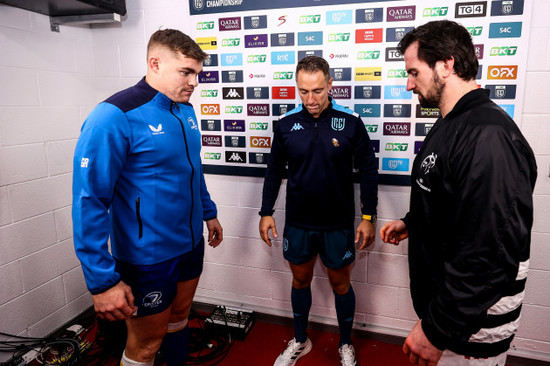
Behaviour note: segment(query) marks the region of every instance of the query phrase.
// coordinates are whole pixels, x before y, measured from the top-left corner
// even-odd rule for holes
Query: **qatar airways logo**
[[[241,29],[241,18],[239,17],[234,17],[232,18],[220,18],[219,23],[220,27],[220,31],[239,30]]]
[[[203,135],[202,138],[202,146],[210,146],[221,147],[222,145],[222,136],[220,135]]]
[[[250,116],[269,116],[269,104],[248,104],[247,107],[247,115]]]
[[[383,124],[383,134],[386,135],[410,136],[410,123],[400,123],[388,122]]]
[[[415,20],[415,14],[416,6],[404,6],[402,7],[389,7],[387,10],[387,22],[394,21],[410,21]]]

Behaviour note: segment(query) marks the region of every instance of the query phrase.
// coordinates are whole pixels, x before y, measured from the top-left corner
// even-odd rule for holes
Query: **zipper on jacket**
[[[143,226],[141,217],[140,212],[140,198],[139,196],[136,200],[136,214],[138,223],[139,239],[141,239],[143,235]]]
[[[319,122],[315,121],[314,126],[314,141],[317,141],[318,139],[319,134],[318,127],[318,123]]]
[[[173,116],[179,121],[183,136],[185,144],[186,153],[189,164],[191,168],[190,190],[191,192],[191,207],[189,219],[189,223],[191,234],[192,244],[192,248],[195,249],[195,244],[194,233],[192,223],[192,215],[194,207],[194,199],[193,201],[194,193],[193,188],[194,168],[190,157],[188,145],[184,126],[181,120],[173,111],[174,105],[178,109],[180,108],[176,103],[172,102],[170,106],[170,111]]]

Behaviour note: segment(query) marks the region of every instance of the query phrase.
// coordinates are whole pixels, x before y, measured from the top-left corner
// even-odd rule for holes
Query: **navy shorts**
[[[116,270],[121,276],[122,281],[131,287],[134,298],[134,303],[138,310],[135,315],[140,316],[145,316],[160,313],[167,309],[172,303],[176,295],[178,282],[181,282],[194,279],[201,275],[203,268],[204,246],[204,238],[202,238],[199,244],[192,251],[166,261],[151,265],[135,265],[121,261],[116,260]]]
[[[319,231],[307,230],[288,225],[286,225],[284,230],[283,241],[283,254],[285,259],[291,263],[297,265],[305,263],[309,261],[318,254],[326,267],[332,269],[338,269],[343,268],[352,263],[355,259],[355,239],[353,227],[341,230]]]

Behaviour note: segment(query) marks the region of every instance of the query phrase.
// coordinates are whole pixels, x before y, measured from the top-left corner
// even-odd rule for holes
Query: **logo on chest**
[[[331,120],[331,126],[333,130],[338,131],[342,131],[345,127],[345,118],[339,118],[333,117]]]
[[[150,130],[152,131],[152,135],[159,135],[164,134],[164,133],[163,129],[162,124],[158,124],[157,128],[152,125],[149,125]]]

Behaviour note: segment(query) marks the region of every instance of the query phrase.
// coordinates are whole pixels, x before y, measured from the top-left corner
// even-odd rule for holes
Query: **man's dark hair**
[[[318,71],[322,71],[327,81],[330,79],[330,68],[328,62],[324,59],[318,56],[313,55],[302,58],[298,63],[296,69],[296,79],[299,71],[303,71],[309,73],[314,73]]]
[[[188,57],[196,60],[202,62],[210,56],[202,50],[194,40],[185,34],[178,30],[172,29],[166,29],[164,30],[159,30],[152,34],[148,43],[147,50],[147,54],[154,46],[163,46],[175,53],[180,53]]]
[[[418,59],[427,63],[433,70],[437,61],[445,61],[454,58],[454,70],[459,77],[467,81],[475,79],[479,65],[476,55],[471,36],[467,30],[462,26],[455,22],[447,20],[433,21],[416,28],[406,34],[398,44],[399,51],[404,54],[407,48],[413,43],[418,42],[419,46],[418,51]]]

